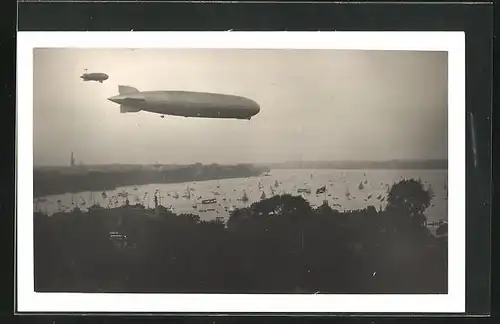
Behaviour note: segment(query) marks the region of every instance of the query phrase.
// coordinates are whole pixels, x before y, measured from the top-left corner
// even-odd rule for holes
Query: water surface
[[[405,178],[421,179],[426,188],[431,188],[435,196],[426,212],[429,222],[442,219],[447,220],[448,203],[447,198],[447,170],[345,170],[302,170],[272,170],[268,176],[167,184],[155,184],[121,187],[114,190],[45,196],[34,200],[34,209],[50,215],[58,211],[68,211],[77,206],[84,211],[93,204],[97,203],[104,207],[112,207],[124,204],[127,198],[130,204],[143,203],[147,207],[154,207],[154,192],[158,192],[159,201],[161,205],[169,207],[176,213],[189,213],[198,214],[202,220],[209,220],[219,216],[226,218],[232,209],[244,207],[263,198],[278,194],[302,195],[313,207],[321,205],[325,198],[334,209],[343,210],[361,209],[373,204],[377,209],[385,207],[388,188],[394,183]],[[216,204],[202,204],[202,199],[217,199]],[[326,192],[316,195],[316,189],[326,186]],[[245,193],[248,198],[246,202],[241,200]],[[312,193],[298,192],[307,190],[308,188]]]

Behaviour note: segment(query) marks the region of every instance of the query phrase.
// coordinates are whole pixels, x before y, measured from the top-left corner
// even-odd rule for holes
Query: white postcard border
[[[134,312],[161,313],[184,312],[278,312],[282,313],[313,312],[356,312],[465,313],[465,91],[465,32],[18,32],[17,37],[17,193],[16,197],[17,213],[16,245],[17,249],[17,312],[114,312],[123,313]],[[449,293],[440,295],[275,295],[254,294],[250,295],[198,294],[95,294],[73,293],[34,293],[33,244],[33,205],[27,202],[33,199],[33,49],[38,47],[117,48],[259,48],[379,50],[448,51],[449,77],[448,135],[449,221]]]

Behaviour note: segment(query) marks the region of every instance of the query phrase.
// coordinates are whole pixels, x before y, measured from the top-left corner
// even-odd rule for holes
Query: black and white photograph
[[[380,308],[392,300],[426,297],[428,304],[449,296],[459,309],[464,286],[451,288],[464,277],[450,272],[463,270],[464,212],[462,163],[451,170],[452,131],[463,126],[450,120],[450,109],[464,109],[459,102],[452,106],[450,80],[464,71],[452,72],[451,52],[435,40],[425,47],[431,36],[387,35],[384,49],[372,45],[386,33],[370,36],[354,33],[336,38],[336,33],[298,33],[293,47],[294,33],[268,35],[260,46],[254,37],[245,45],[245,33],[208,33],[197,48],[194,35],[172,36],[169,46],[161,46],[161,40],[144,47],[146,35],[108,41],[110,32],[83,38],[82,45],[63,34],[52,45],[47,32],[46,45],[39,38],[26,53],[32,60],[24,67],[31,78],[29,99],[24,99],[28,131],[19,140],[26,140],[25,158],[31,160],[19,181],[28,181],[33,196],[19,196],[18,234],[27,240],[18,257],[29,280],[19,286],[40,297],[46,294],[70,302],[71,297],[110,301],[117,297],[115,310],[125,311],[122,298],[156,298],[176,295],[177,310],[159,300],[150,303],[178,311],[198,309],[204,298],[221,304],[223,295],[232,306],[218,305],[219,309],[237,311],[246,298],[308,297],[313,305],[293,306],[284,300],[274,303],[284,311],[323,310],[340,300],[380,296]],[[455,250],[448,241],[448,221],[454,230]],[[463,205],[452,207],[450,194],[455,193],[454,202]],[[457,43],[459,61],[463,44]],[[251,311],[250,301],[241,309]],[[225,47],[218,44],[227,38]]]

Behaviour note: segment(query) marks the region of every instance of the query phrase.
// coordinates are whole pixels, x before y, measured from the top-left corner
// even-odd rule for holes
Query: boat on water
[[[117,196],[123,198],[124,198],[128,197],[129,193],[125,191],[123,191],[119,193],[118,192]]]
[[[362,182],[361,181],[358,187],[359,190],[363,190],[364,188],[364,186]]]
[[[317,189],[316,192],[317,195],[321,194],[326,193],[326,186],[327,185],[323,186]]]
[[[213,204],[217,203],[217,200],[214,198],[210,198],[212,199],[204,199],[202,200],[202,204]]]
[[[265,200],[267,198],[265,193],[266,192],[262,191],[262,194],[260,198],[262,199],[260,200]]]
[[[299,188],[298,190],[297,188],[297,193],[303,193],[310,194],[311,192],[312,191],[308,188]]]
[[[186,193],[183,195],[183,199],[184,198],[190,199],[191,197],[191,191],[189,187],[186,189]]]
[[[244,202],[247,202],[249,199],[245,190],[244,193],[242,197],[237,200]]]

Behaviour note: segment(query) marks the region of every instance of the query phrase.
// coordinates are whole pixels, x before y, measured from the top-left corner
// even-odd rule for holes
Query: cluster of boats
[[[187,186],[182,196],[177,191],[167,192],[166,196],[174,200],[182,199],[191,201],[191,209],[200,213],[213,212],[219,213],[223,211],[230,212],[237,208],[237,205],[246,205],[250,200],[246,190],[253,191],[250,187],[242,190],[242,195],[237,198],[233,195],[229,195],[229,192],[221,194],[220,185],[218,181],[215,189],[210,191],[212,197],[205,197],[196,194],[196,181]],[[132,194],[124,189],[111,195],[106,192],[102,192],[100,202],[104,201],[104,207],[100,207],[92,193],[87,201],[81,196],[76,198],[73,196],[70,206],[64,206],[61,200],[56,201],[60,211],[64,210],[68,211],[77,207],[82,209],[103,208],[113,208],[118,207],[124,204],[129,206],[131,198],[136,205],[147,206],[149,192],[139,193],[138,187],[134,187]],[[334,184],[333,180],[329,180],[324,185],[317,187],[313,190],[306,180],[303,186],[293,186],[291,190],[286,190],[281,182],[273,179],[270,183],[265,180],[271,174],[264,174],[258,183],[258,191],[260,191],[260,201],[279,194],[297,194],[306,197],[315,193],[317,198],[324,195],[323,202],[328,204],[329,199],[335,201],[341,199],[331,194],[339,190],[333,190]],[[386,193],[390,186],[382,182],[378,185],[363,178],[357,186],[357,194],[362,195],[365,202],[375,199],[380,203],[384,203],[387,197]],[[153,194],[155,205],[165,206],[165,201],[161,202],[167,197],[164,197],[158,188]],[[345,194],[346,200],[352,200],[357,198],[350,192],[348,183],[346,179],[337,179],[344,182],[346,189]],[[36,203],[43,203],[45,198],[39,198]],[[173,205],[164,208],[174,211]],[[234,194],[238,191],[236,188],[231,188]],[[341,206],[332,202],[334,206],[342,207]],[[444,188],[446,191],[447,185],[445,182]],[[337,187],[338,180],[335,184]],[[371,189],[375,190],[375,194]]]

